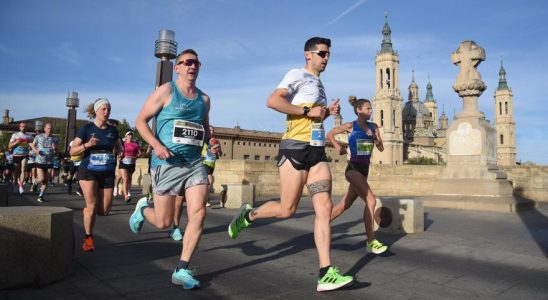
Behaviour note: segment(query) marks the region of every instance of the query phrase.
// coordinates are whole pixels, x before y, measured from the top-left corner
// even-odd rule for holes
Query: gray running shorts
[[[151,170],[152,184],[153,193],[160,195],[178,195],[182,190],[193,186],[202,185],[207,185],[208,183],[207,172],[202,162],[202,158],[184,165],[172,165],[166,164],[157,166]]]

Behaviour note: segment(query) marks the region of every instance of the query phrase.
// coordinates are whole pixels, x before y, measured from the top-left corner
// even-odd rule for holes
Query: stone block
[[[255,185],[251,184],[227,184],[222,186],[226,189],[226,199],[225,208],[240,208],[242,204],[247,203],[254,207],[255,193]]]
[[[9,191],[9,187],[8,184],[4,183],[3,183],[1,184],[0,185],[0,207],[3,207],[8,206]]]
[[[19,206],[15,207],[0,207],[0,257],[0,289],[12,288],[30,285],[38,287],[46,285],[66,277],[72,272],[72,259],[74,246],[73,223],[73,211],[63,207],[38,207]]]
[[[410,199],[390,198],[387,197],[383,198],[377,198],[377,201],[375,209],[375,220],[374,229],[390,233],[416,233],[424,231],[424,208],[422,200],[418,199]]]
[[[145,195],[151,192],[152,192],[152,188],[151,175],[149,174],[143,174],[141,178],[141,182],[142,194]]]

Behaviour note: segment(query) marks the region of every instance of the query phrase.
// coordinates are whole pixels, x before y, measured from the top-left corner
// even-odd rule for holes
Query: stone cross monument
[[[443,207],[478,209],[508,211],[514,211],[518,208],[513,195],[512,184],[508,181],[505,173],[498,170],[496,163],[496,131],[485,118],[484,114],[478,110],[478,98],[487,87],[481,79],[481,75],[477,70],[478,65],[486,58],[485,50],[473,41],[463,41],[451,56],[452,63],[459,67],[460,71],[453,86],[454,90],[463,100],[463,110],[457,114],[455,119],[447,131],[447,165],[434,185],[432,200],[438,203],[446,201],[448,205],[438,205]]]

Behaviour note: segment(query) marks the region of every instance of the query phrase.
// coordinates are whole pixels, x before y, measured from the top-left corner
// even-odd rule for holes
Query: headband
[[[110,104],[108,100],[104,98],[101,98],[97,100],[94,104],[94,110],[95,112],[99,110],[101,106],[106,104],[110,106]]]

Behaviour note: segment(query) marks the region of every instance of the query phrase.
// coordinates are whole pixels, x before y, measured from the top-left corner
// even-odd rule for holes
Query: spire
[[[503,62],[501,59],[501,66],[499,72],[499,84],[497,88],[497,90],[508,90],[509,88],[507,84],[506,77],[506,72],[503,66]]]
[[[391,34],[391,30],[388,24],[388,14],[385,10],[385,23],[382,31],[383,37],[382,43],[381,46],[381,53],[394,53],[393,48],[392,50]]]
[[[433,95],[432,90],[432,86],[430,81],[430,77],[428,73],[428,75],[427,92],[425,102],[436,102]]]

